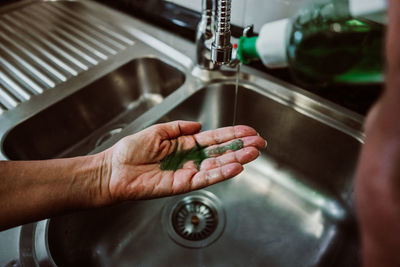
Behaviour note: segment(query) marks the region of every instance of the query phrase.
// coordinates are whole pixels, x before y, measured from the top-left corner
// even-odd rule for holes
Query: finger
[[[248,136],[256,136],[257,132],[253,128],[246,126],[241,125],[239,126],[221,128],[214,130],[207,131],[199,133],[194,136],[196,140],[199,144],[203,146],[208,146],[223,143],[231,140]]]
[[[175,121],[171,122],[154,125],[153,127],[161,134],[162,138],[167,139],[174,139],[180,136],[185,135],[192,135],[198,133],[201,129],[201,125],[199,122],[181,121]]]
[[[235,152],[231,152],[215,158],[211,158],[204,160],[202,164],[200,169],[201,171],[206,170],[208,170],[216,168],[221,167],[228,164],[235,163],[245,164],[250,162],[256,159],[259,155],[259,150],[254,147],[247,147]]]
[[[238,139],[234,139],[236,140],[226,142],[218,145],[213,145],[205,149],[207,155],[211,157],[219,156],[220,155],[226,152],[226,151],[237,150],[233,144],[233,142]],[[247,136],[249,137],[244,137],[239,139],[242,141],[242,147],[239,147],[239,149],[243,147],[254,147],[258,149],[262,149],[266,148],[266,142],[262,137],[258,136]]]
[[[205,171],[201,171],[196,174],[192,179],[191,188],[191,190],[194,190],[206,187],[233,177],[239,174],[243,170],[243,166],[239,163],[231,163],[220,167]]]

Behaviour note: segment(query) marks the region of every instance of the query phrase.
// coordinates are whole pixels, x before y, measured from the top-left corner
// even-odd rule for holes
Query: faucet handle
[[[243,31],[243,36],[249,37],[253,37],[255,35],[254,32],[254,24],[252,24],[247,26],[246,26]]]

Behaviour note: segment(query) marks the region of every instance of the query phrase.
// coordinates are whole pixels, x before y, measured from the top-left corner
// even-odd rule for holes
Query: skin
[[[399,32],[400,26],[400,0],[390,0],[389,21],[386,46],[387,63],[386,88],[381,98],[370,112],[366,122],[366,138],[359,162],[356,177],[356,201],[362,240],[363,266],[368,267],[400,267],[400,255],[398,251],[400,244],[400,123],[399,119],[400,109],[400,36]]]
[[[245,126],[228,127],[200,133],[201,125],[196,122],[175,121],[170,123],[154,125],[136,134],[124,138],[112,147],[98,154],[74,158],[37,161],[0,161],[0,230],[75,210],[99,207],[118,203],[122,201],[148,199],[184,193],[202,188],[220,182],[238,175],[243,169],[243,165],[257,158],[259,154],[259,149],[265,148],[266,143],[253,128]],[[205,147],[217,148],[238,139],[243,142],[243,148],[236,151],[223,149],[202,161],[198,169],[193,161],[186,162],[181,168],[174,171],[170,170],[161,170],[160,165],[161,161],[176,150],[187,150],[199,145]]]

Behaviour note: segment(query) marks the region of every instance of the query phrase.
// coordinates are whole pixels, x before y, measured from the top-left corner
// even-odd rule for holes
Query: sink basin
[[[8,133],[3,142],[3,152],[9,159],[18,160],[36,160],[54,158],[64,156],[73,156],[86,154],[102,143],[111,136],[121,131],[124,126],[160,102],[183,84],[185,80],[185,75],[177,69],[156,58],[138,58],[122,66],[59,102],[44,110],[15,127]]]
[[[275,267],[312,266],[359,266],[357,229],[355,225],[352,204],[353,185],[352,178],[361,143],[357,138],[306,112],[293,102],[287,101],[250,83],[242,83],[238,91],[237,123],[253,126],[269,143],[269,148],[255,161],[245,166],[244,172],[234,179],[185,195],[147,201],[128,202],[117,206],[81,212],[51,219],[47,223],[47,247],[53,263],[59,266],[271,266]],[[201,88],[166,114],[160,114],[159,122],[181,119],[201,121],[204,130],[231,125],[233,116],[234,86],[233,82],[217,82]],[[45,150],[39,152],[28,152],[33,147],[14,149],[10,144],[6,151],[17,158],[42,157],[58,153]],[[189,217],[194,215],[205,227],[195,235],[185,233]],[[74,142],[64,143],[63,149]]]

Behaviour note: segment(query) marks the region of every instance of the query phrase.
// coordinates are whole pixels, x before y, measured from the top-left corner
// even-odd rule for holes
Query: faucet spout
[[[230,25],[231,11],[231,0],[202,0],[202,17],[198,26],[196,38],[197,58],[197,63],[201,68],[211,70],[218,69],[221,65],[231,63],[232,50]],[[218,20],[216,17],[216,9],[218,14]]]
[[[225,64],[229,64],[231,60],[232,56],[231,31],[231,0],[218,0],[218,9],[217,28],[214,40],[212,44],[211,53],[211,58],[214,64],[220,65]]]

